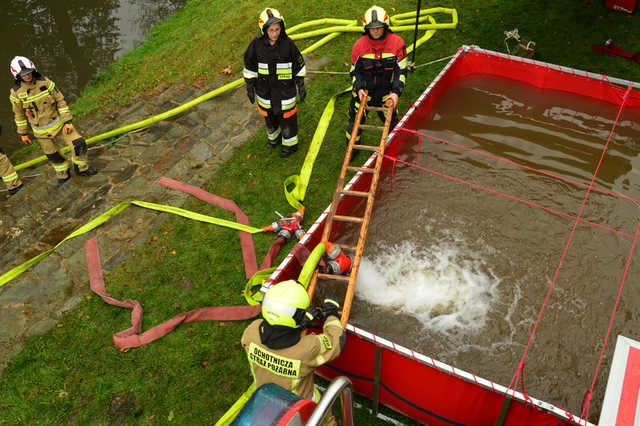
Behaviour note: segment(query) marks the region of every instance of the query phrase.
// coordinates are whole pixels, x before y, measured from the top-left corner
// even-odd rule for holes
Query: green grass
[[[110,335],[129,326],[130,310],[109,306],[93,295],[60,320],[60,326],[41,336],[29,338],[22,353],[8,366],[0,380],[0,423],[54,424],[67,423],[145,423],[210,424],[216,421],[250,383],[249,367],[238,341],[247,322],[205,322],[184,325],[158,342],[126,352],[116,350]],[[253,0],[233,3],[217,0],[190,0],[184,9],[153,30],[148,41],[97,76],[73,106],[79,116],[115,108],[153,94],[160,86],[202,84],[216,79],[224,81],[237,78],[220,74],[229,65],[235,77],[241,72],[244,49],[256,32],[256,16],[266,4]],[[444,6],[458,8],[460,23],[456,30],[441,30],[416,53],[417,65],[452,54],[464,43],[504,52],[504,31],[517,27],[522,36],[537,42],[536,59],[638,81],[640,77],[640,66],[620,58],[608,57],[591,51],[590,45],[610,38],[630,52],[639,46],[640,15],[628,16],[606,10],[600,1],[582,3],[565,0],[532,2],[528,1],[471,0],[442,2]],[[147,242],[135,248],[132,258],[106,274],[107,291],[119,299],[138,299],[145,309],[143,330],[182,312],[201,307],[243,304],[244,273],[237,232],[172,216]],[[308,81],[308,101],[300,107],[299,121],[302,152],[284,160],[265,148],[263,131],[236,151],[229,161],[204,188],[220,196],[233,199],[247,213],[253,226],[264,226],[275,219],[273,211],[291,212],[281,190],[285,177],[298,172],[316,125],[328,98],[350,84],[347,76],[319,76]],[[329,202],[344,153],[344,130],[348,97],[338,99],[335,115],[314,168],[307,196],[307,227]],[[280,0],[270,3],[284,13],[289,26],[319,17],[356,18],[370,5],[369,1],[316,0],[297,7]],[[344,34],[316,52],[334,59],[326,70],[347,71],[349,52],[358,34]],[[445,63],[423,67],[410,75],[399,107],[403,113]],[[190,200],[184,208],[232,220],[233,215],[198,200]],[[273,234],[255,235],[259,263],[273,241]],[[415,2],[389,0],[383,4],[391,14],[409,11]],[[376,421],[363,411],[358,411],[357,424],[372,424]],[[298,41],[301,50],[312,42]],[[400,34],[410,43],[411,32]]]

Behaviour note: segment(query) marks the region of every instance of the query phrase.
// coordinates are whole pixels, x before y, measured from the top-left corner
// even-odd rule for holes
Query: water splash
[[[420,321],[426,329],[447,334],[459,334],[476,333],[484,327],[493,302],[498,300],[498,288],[500,281],[491,271],[482,255],[470,249],[458,236],[452,241],[439,241],[428,247],[418,247],[415,243],[406,240],[394,246],[381,246],[374,250],[375,255],[371,257],[363,257],[356,286],[357,296],[372,304],[411,315]]]

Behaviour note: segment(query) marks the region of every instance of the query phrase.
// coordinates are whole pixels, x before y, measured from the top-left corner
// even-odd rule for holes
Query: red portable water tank
[[[636,0],[605,0],[605,7],[609,8],[613,10],[619,11],[631,14],[634,12],[636,5]]]

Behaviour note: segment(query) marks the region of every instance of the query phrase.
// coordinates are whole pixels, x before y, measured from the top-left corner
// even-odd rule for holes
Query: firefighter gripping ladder
[[[387,100],[383,107],[366,106],[367,95],[360,99],[360,106],[358,110],[346,153],[322,236],[322,241],[329,241],[334,221],[355,223],[360,225],[360,230],[356,246],[339,245],[348,252],[355,253],[349,275],[335,275],[321,273],[316,269],[309,283],[308,292],[312,299],[318,278],[344,281],[348,283],[341,316],[341,323],[345,328],[348,321],[355,290],[355,285],[364,247],[380,173],[384,156],[384,152],[393,114],[392,100]],[[364,216],[348,216],[336,214],[338,205],[343,196],[365,197],[367,199]],[[368,191],[344,190],[345,179],[347,171],[359,172],[372,174],[370,186]],[[374,168],[356,167],[349,165],[354,149],[377,152],[377,156]],[[382,131],[379,146],[360,145],[355,143],[360,129],[373,129]],[[384,127],[361,124],[365,110],[374,111],[382,111],[385,115]]]

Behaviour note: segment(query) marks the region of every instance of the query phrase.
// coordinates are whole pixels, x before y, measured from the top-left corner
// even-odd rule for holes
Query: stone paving
[[[120,202],[136,199],[181,207],[190,196],[152,183],[159,177],[166,176],[202,187],[232,154],[234,148],[244,143],[257,131],[263,131],[263,119],[246,98],[244,86],[204,102],[170,119],[153,124],[147,128],[121,136],[114,144],[98,142],[90,147],[89,161],[100,173],[90,177],[74,176],[59,189],[52,168],[46,163],[19,172],[26,186],[11,198],[7,192],[0,192],[0,275],[53,246],[74,230]],[[97,234],[104,269],[110,270],[127,258],[132,248],[146,240],[154,229],[170,216],[134,206],[92,231],[67,241],[46,258],[0,289],[0,375],[10,360],[21,351],[26,338],[44,333],[57,324],[58,317],[72,309],[89,291],[84,242]],[[76,126],[87,138],[164,112],[222,85],[214,83],[202,89],[171,87],[155,97],[134,104],[114,115],[75,121]],[[309,56],[306,67],[318,69],[328,58]]]

